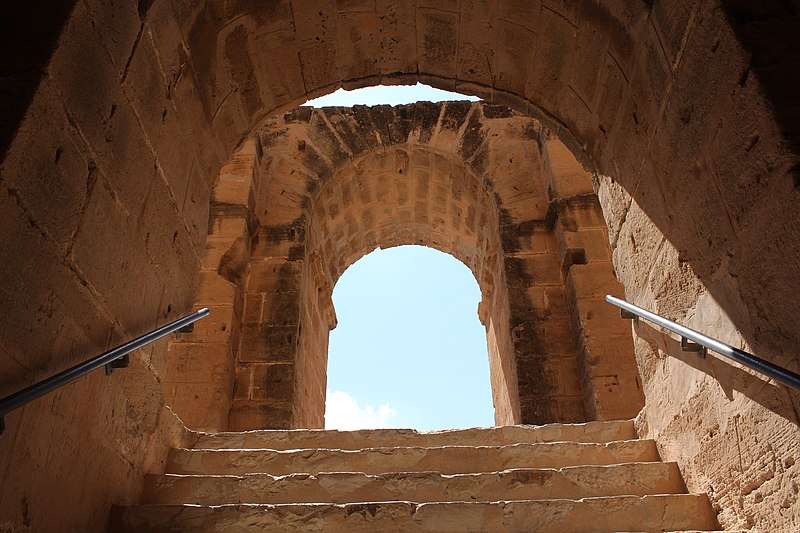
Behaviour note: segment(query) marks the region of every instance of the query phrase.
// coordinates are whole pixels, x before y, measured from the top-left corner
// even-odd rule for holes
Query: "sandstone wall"
[[[800,505],[796,459],[800,445],[798,410],[800,406],[798,394],[712,352],[704,360],[694,353],[681,351],[680,338],[644,321],[625,326],[633,329],[637,360],[646,398],[645,407],[637,419],[640,436],[656,439],[663,459],[678,462],[690,491],[707,493],[719,515],[720,522],[725,528],[761,531],[789,531],[797,528]],[[604,177],[596,180],[600,198],[609,224],[615,265],[629,301],[737,347],[773,360],[796,372],[799,365],[787,354],[770,352],[769,346],[747,338],[745,327],[731,321],[729,307],[723,307],[698,277],[676,247],[668,241],[635,201],[613,180]],[[721,262],[719,277],[734,286],[728,297],[737,298],[736,278],[727,273],[729,259]],[[741,299],[736,305],[745,307]]]
[[[484,295],[478,313],[487,330],[496,418],[498,424],[564,422],[633,417],[643,401],[629,332],[600,299],[604,291],[622,294],[614,277],[607,232],[589,176],[563,144],[549,136],[536,120],[484,103],[451,102],[439,104],[320,109],[301,108],[266,122],[259,132],[261,177],[253,187],[253,215],[261,223],[244,291],[246,308],[264,309],[260,314],[248,314],[238,355],[236,399],[231,421],[238,430],[265,427],[320,427],[323,421],[328,332],[336,323],[331,294],[337,279],[348,266],[375,248],[414,244],[430,246],[456,256],[472,270]]]
[[[181,335],[169,343],[166,372],[162,380],[166,402],[189,428],[202,431],[224,431],[228,429],[236,374],[235,362],[243,327],[260,318],[260,307],[250,313],[256,315],[248,320],[244,320],[245,300],[243,286],[245,282],[252,248],[253,218],[250,208],[253,184],[258,181],[259,145],[256,140],[248,140],[221,170],[211,197],[206,244],[200,269],[200,283],[195,298],[195,308],[209,307],[211,315],[196,325],[193,332]]]
[[[190,310],[206,229],[209,176],[204,170],[216,158],[190,143],[180,148],[171,144],[182,127],[174,104],[165,98],[166,81],[162,70],[153,68],[153,49],[146,34],[136,58],[110,56],[94,27],[105,12],[99,4],[78,3],[0,166],[0,233],[3,323],[0,327],[0,395],[5,395],[162,325]],[[0,438],[0,529],[17,531],[92,530],[103,527],[111,503],[137,501],[144,470],[158,470],[168,446],[178,443],[182,425],[165,405],[159,381],[166,371],[166,339],[131,355],[130,367],[106,377],[101,370],[6,416],[6,431]]]
[[[665,80],[669,95],[655,124],[632,124],[625,143],[638,144],[636,137],[650,131],[650,148],[635,159],[622,164],[608,152],[604,160],[618,166],[618,177],[634,164],[638,174],[623,179],[597,178],[596,187],[608,224],[616,271],[629,300],[797,372],[800,367],[795,349],[796,313],[790,309],[797,295],[798,235],[797,187],[791,170],[796,160],[787,141],[788,133],[769,106],[756,104],[763,89],[718,9],[704,3],[691,12],[691,25],[671,56],[673,74]],[[727,528],[753,528],[756,532],[798,529],[798,473],[796,465],[800,395],[711,355],[705,361],[680,350],[680,339],[643,323],[633,327],[638,362],[647,404],[639,419],[641,435],[657,438],[664,460],[678,460],[690,490],[707,492],[720,513],[719,520]],[[731,72],[743,73],[737,81]]]
[[[675,249],[660,287],[704,287],[703,297],[676,299],[675,316],[718,305],[728,317],[719,333],[734,329],[756,353],[794,369],[800,319],[793,304],[800,292],[796,144],[796,22],[782,3],[701,1],[647,2],[346,2],[220,2],[79,0],[62,4],[52,24],[40,24],[35,17],[5,19],[31,29],[9,46],[18,60],[3,72],[4,108],[20,109],[4,117],[2,184],[4,261],[2,299],[8,319],[2,331],[3,385],[10,389],[188,309],[195,297],[191,288],[203,245],[210,185],[237,145],[265,118],[337,87],[420,81],[481,96],[540,118],[588,167],[615,178],[659,232],[644,231],[637,241],[662,234]],[[12,416],[3,442],[2,524],[83,528],[96,523],[112,499],[128,500],[136,491],[145,454],[141,436],[151,434],[154,410],[139,403],[141,390],[158,390],[156,375],[166,365],[162,349],[153,357],[140,354],[133,361],[143,372],[134,387],[109,388],[100,375]],[[798,423],[779,406],[798,397],[766,387],[759,393],[743,389],[738,420],[756,458],[775,456],[780,467],[748,470],[755,478],[715,475],[714,492],[726,495],[723,517],[751,515],[756,528],[792,528],[792,449],[782,435]],[[688,395],[649,393],[649,432],[684,433],[697,426]],[[725,428],[726,447],[703,446],[697,450],[725,450],[719,465],[736,464],[739,446],[726,412],[703,414],[702,431]],[[615,256],[617,272],[635,301],[649,262],[638,271]],[[788,493],[786,509],[753,488],[772,471]],[[624,220],[636,218],[624,202],[605,203],[612,244]],[[704,372],[670,373],[669,387],[694,390],[706,381]],[[104,486],[80,495],[63,487],[84,477]],[[646,389],[657,386],[643,347],[638,348]],[[76,460],[52,442],[79,443],[87,458]],[[699,396],[724,406],[726,383],[719,389],[708,388]],[[657,303],[686,291],[657,289]],[[55,512],[45,503],[54,493],[62,505]],[[118,471],[113,484],[93,474]],[[669,422],[653,411],[676,414]],[[43,422],[38,426],[20,423],[20,418]]]

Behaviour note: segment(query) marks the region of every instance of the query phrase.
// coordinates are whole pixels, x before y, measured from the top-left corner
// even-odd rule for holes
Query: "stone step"
[[[216,506],[148,505],[115,508],[112,512],[111,531],[144,533],[165,531],[202,532],[280,531],[287,532],[323,531],[329,533],[361,531],[446,532],[489,532],[510,531],[548,533],[596,533],[612,531],[637,531],[656,532],[682,530],[711,530],[719,528],[706,495],[651,495],[590,498],[578,500],[559,499],[523,501],[416,503],[403,501],[375,503],[325,504],[232,505]]]
[[[428,502],[559,499],[578,499],[587,497],[684,493],[685,488],[676,463],[629,463],[620,465],[567,467],[556,469],[518,469],[487,473],[444,475],[434,472],[411,472],[371,475],[360,473],[293,474],[286,476],[272,476],[265,474],[251,474],[243,476],[150,475],[146,479],[141,503],[221,505],[245,503],[250,504],[327,503],[403,501]]]
[[[517,443],[560,442],[566,441],[579,442],[606,442],[637,439],[637,435],[632,420],[591,422],[580,424],[552,424],[541,426],[506,426],[442,431],[421,433],[411,429],[386,429],[347,431],[329,430],[262,430],[242,432],[201,433],[197,435],[194,447],[208,449],[239,448],[271,449],[278,450],[320,448],[333,448],[345,450],[407,446],[438,447],[452,445],[472,446],[487,445],[505,445]]]
[[[263,473],[281,476],[299,472],[311,474],[322,472],[358,472],[368,474],[395,472],[436,472],[444,474],[487,472],[524,468],[558,468],[567,466],[604,465],[634,462],[655,462],[660,460],[654,440],[629,440],[604,443],[581,443],[569,442],[522,444],[503,446],[463,446],[368,448],[360,450],[310,449],[275,451],[267,449],[172,449],[168,457],[166,472],[176,474],[241,475],[251,473]]]

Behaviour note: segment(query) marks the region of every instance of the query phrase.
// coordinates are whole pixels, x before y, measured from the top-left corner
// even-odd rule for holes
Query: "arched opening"
[[[451,255],[423,246],[400,246],[367,254],[348,268],[337,281],[333,294],[338,326],[331,331],[329,339],[325,428],[356,429],[368,427],[410,427],[420,430],[430,430],[494,425],[486,333],[477,312],[482,293],[471,271]]]
[[[712,332],[788,366],[795,366],[799,316],[793,307],[800,279],[789,266],[798,254],[797,161],[790,130],[783,130],[773,114],[793,98],[765,95],[752,61],[738,43],[728,18],[731,2],[474,2],[431,7],[423,3],[400,3],[390,14],[343,3],[324,3],[323,7],[284,2],[174,2],[158,0],[121,10],[107,3],[75,3],[61,34],[34,70],[43,76],[4,156],[5,249],[21,251],[6,258],[4,308],[21,325],[8,331],[5,349],[25,364],[11,364],[13,382],[27,379],[28,370],[62,363],[58,358],[105,349],[108,339],[136,334],[189,307],[206,234],[211,183],[234,149],[266,118],[337,87],[418,81],[477,95],[544,118],[588,167],[615,178],[597,178],[619,274],[628,295],[638,303],[713,326]],[[783,436],[796,434],[797,397],[744,374],[734,391],[710,361],[688,365],[655,355],[641,338],[637,351],[650,409],[649,430],[667,451],[671,434],[688,439],[691,445],[663,454],[700,473],[687,479],[696,488],[717,487],[716,501],[769,530],[776,501],[752,489],[764,475],[735,452],[749,448],[754,457],[791,454],[797,442]],[[61,419],[46,401],[8,418],[12,429],[45,417],[49,422],[25,438],[25,445],[52,442],[54,434],[78,440],[110,423],[119,435],[135,435],[138,452],[107,458],[103,438],[83,448],[102,465],[140,465],[145,452],[140,436],[154,432],[153,409],[144,403],[144,382],[155,389],[167,365],[163,350],[154,350],[152,361],[132,361],[146,380],[130,380],[132,392],[85,402],[101,385],[79,385],[64,392],[62,403],[77,406]],[[231,280],[241,276],[232,221],[240,204],[215,198],[211,208],[216,215],[229,208],[225,221],[215,220],[209,245]],[[16,498],[35,480],[52,477],[48,462],[31,460],[6,480]],[[757,58],[781,69],[793,66],[779,50],[796,50],[762,41],[775,52]],[[56,488],[84,475],[86,468],[64,465]],[[229,286],[213,284],[203,270],[203,287],[222,300]],[[60,508],[91,515],[94,508],[72,499]],[[755,36],[781,35],[760,15]],[[256,310],[239,299],[227,315],[240,317]],[[212,330],[218,336],[228,321],[219,304]],[[114,276],[121,270],[143,287],[135,291]],[[746,472],[730,477],[729,466],[737,462]],[[795,415],[772,413],[777,402]],[[735,25],[746,30],[747,18],[736,15]],[[110,416],[112,411],[133,413],[126,420]],[[106,498],[120,488],[92,491]],[[21,332],[37,331],[35,344]],[[278,373],[270,383],[279,387],[284,376]],[[118,408],[129,399],[134,409]]]
[[[339,165],[312,194],[303,242],[304,261],[297,285],[300,297],[297,361],[294,371],[299,386],[292,402],[294,423],[314,427],[322,425],[323,419],[329,332],[337,323],[331,298],[333,287],[348,267],[373,249],[413,244],[429,246],[452,255],[467,265],[479,283],[483,297],[481,317],[488,334],[492,364],[492,387],[498,423],[511,423],[520,419],[511,335],[507,318],[508,308],[501,251],[499,211],[490,190],[459,158],[424,145],[411,144],[371,151]],[[273,214],[291,220],[295,215],[275,210]],[[276,179],[271,187],[285,191],[284,183]],[[280,219],[271,218],[270,223],[281,223]]]
[[[207,377],[203,386],[223,398],[204,401],[189,397],[189,412],[202,411],[199,420],[208,420],[211,411],[233,431],[266,427],[323,427],[329,331],[337,324],[331,295],[338,278],[351,264],[375,249],[418,243],[451,254],[470,268],[484,295],[478,310],[488,341],[496,424],[566,422],[634,416],[640,404],[641,393],[626,325],[616,320],[604,325],[612,310],[601,302],[603,291],[619,293],[610,260],[607,231],[590,180],[566,148],[535,120],[502,107],[470,102],[420,103],[414,105],[316,109],[300,108],[271,120],[221,175],[214,198],[222,201],[214,216],[203,292],[214,298],[231,288],[236,292],[215,316],[230,315],[230,358],[221,350],[216,362],[235,361],[228,392],[221,389],[220,381]],[[181,382],[180,374],[165,381],[187,390]]]
[[[480,101],[478,97],[435,88],[429,85],[418,82],[414,85],[406,85],[392,86],[378,85],[351,90],[339,89],[326,95],[308,101],[303,105],[317,108],[328,107],[351,107],[357,105],[373,106],[378,105],[402,105],[425,101],[432,102],[455,101]]]

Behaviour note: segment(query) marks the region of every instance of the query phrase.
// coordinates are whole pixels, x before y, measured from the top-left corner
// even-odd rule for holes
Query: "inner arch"
[[[477,279],[482,297],[479,313],[487,332],[495,419],[500,424],[518,422],[519,410],[513,364],[513,347],[508,322],[508,301],[506,296],[499,229],[498,209],[491,185],[479,179],[457,156],[443,154],[422,146],[407,144],[383,151],[371,152],[338,168],[313,194],[305,242],[305,268],[301,315],[309,317],[299,336],[297,374],[299,390],[295,411],[307,426],[314,427],[323,422],[326,360],[328,348],[328,331],[337,325],[331,297],[334,285],[349,266],[374,249],[414,244],[427,246],[450,254],[465,264]]]
[[[482,293],[471,271],[451,255],[424,246],[401,246],[372,252],[349,267],[337,282],[333,295],[339,325],[331,332],[328,356],[328,400],[326,404],[326,427],[342,429],[395,426],[429,430],[494,425],[485,329],[476,314]],[[359,403],[357,407],[349,402],[350,397]]]

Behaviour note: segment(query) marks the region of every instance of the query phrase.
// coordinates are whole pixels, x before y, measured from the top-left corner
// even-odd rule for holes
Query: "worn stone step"
[[[606,442],[636,439],[637,435],[632,420],[618,421],[603,421],[578,424],[552,424],[541,426],[505,426],[419,433],[411,429],[386,429],[347,431],[329,430],[262,430],[242,432],[208,433],[197,434],[194,447],[209,449],[236,448],[267,448],[277,450],[317,448],[334,448],[348,450],[367,448],[410,446],[438,447],[452,445],[472,446],[485,445],[504,445],[516,443],[559,442],[565,441],[582,442]]]
[[[652,495],[591,498],[576,500],[559,499],[523,501],[419,503],[401,502],[339,504],[237,505],[218,506],[142,505],[112,510],[111,530],[121,532],[201,531],[206,532],[275,531],[288,532],[324,531],[328,533],[361,531],[446,532],[489,532],[596,533],[614,531],[635,531],[658,532],[676,530],[712,530],[719,527],[705,495]]]
[[[357,472],[371,474],[394,472],[437,472],[445,474],[488,472],[522,468],[557,468],[568,466],[616,464],[634,462],[654,462],[660,459],[653,440],[629,440],[606,443],[577,443],[571,442],[519,444],[504,446],[463,446],[372,448],[357,450],[317,449],[288,450],[224,449],[203,450],[199,449],[174,449],[169,452],[166,473],[195,474],[239,475],[254,473],[285,475],[299,472],[311,474],[322,472]]]
[[[676,463],[629,463],[620,465],[567,467],[555,469],[518,469],[487,473],[445,475],[434,472],[411,472],[372,475],[360,473],[293,474],[286,476],[273,476],[266,474],[252,474],[240,476],[151,475],[146,478],[142,503],[217,505],[247,503],[259,504],[314,503],[341,503],[365,501],[392,501],[405,500],[418,502],[520,500],[552,499],[556,498],[575,499],[604,496],[660,494],[674,494],[686,492]]]

